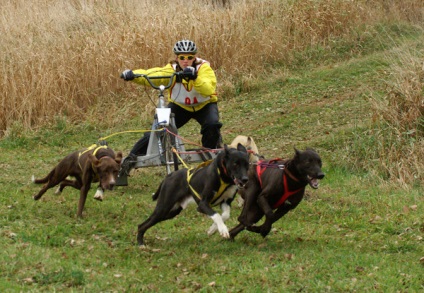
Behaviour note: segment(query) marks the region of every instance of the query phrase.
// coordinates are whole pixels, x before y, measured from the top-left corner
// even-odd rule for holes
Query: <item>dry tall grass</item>
[[[372,134],[379,143],[374,146],[376,150],[382,171],[386,173],[391,180],[406,186],[411,183],[416,182],[424,183],[424,135],[424,48],[407,47],[403,46],[391,52],[387,55],[387,60],[392,64],[389,74],[387,86],[389,92],[383,99],[377,98],[372,98],[374,117],[379,126]],[[393,60],[398,60],[398,62],[393,62]]]
[[[131,99],[141,103],[136,93],[119,79],[119,73],[126,68],[143,68],[165,64],[172,57],[171,49],[175,41],[182,38],[189,38],[196,41],[200,50],[200,55],[209,60],[217,71],[221,92],[228,93],[242,74],[248,76],[263,69],[264,64],[289,63],[294,54],[314,44],[325,44],[335,37],[356,38],[348,33],[357,26],[370,25],[383,19],[414,21],[422,19],[423,5],[418,1],[340,1],[336,0],[280,1],[276,0],[260,1],[249,0],[241,1],[202,1],[188,0],[178,5],[171,1],[155,0],[138,1],[134,0],[95,1],[75,0],[71,1],[37,0],[30,2],[19,0],[14,1],[0,0],[0,34],[2,38],[0,45],[1,82],[0,137],[4,136],[10,127],[17,124],[24,128],[29,129],[54,121],[56,116],[64,115],[71,121],[82,121],[89,115],[104,119],[104,104],[115,111],[126,105],[132,105]],[[96,105],[94,112],[87,113]]]
[[[422,23],[424,19],[424,3],[420,0],[377,0],[373,1],[323,0],[292,1],[288,0],[202,0],[189,0],[176,4],[172,1],[158,0],[122,0],[100,1],[72,0],[68,1],[44,0],[25,1],[21,0],[0,0],[0,73],[1,77],[0,138],[17,130],[33,129],[55,121],[59,117],[65,117],[70,123],[96,119],[101,123],[119,124],[123,117],[140,116],[140,108],[149,102],[146,96],[139,93],[142,89],[129,86],[119,79],[120,72],[126,68],[146,68],[165,64],[172,56],[171,48],[177,39],[188,38],[195,40],[200,50],[200,55],[211,62],[218,75],[220,97],[224,99],[234,90],[235,85],[246,84],[249,77],[262,73],[274,64],[290,64],[294,59],[295,54],[317,45],[330,49],[332,40],[342,39],[348,42],[355,42],[377,23]],[[405,60],[393,70],[399,79],[388,95],[390,107],[376,103],[376,111],[387,125],[396,129],[392,134],[401,139],[398,145],[406,145],[416,137],[419,143],[413,143],[401,152],[412,155],[413,159],[397,160],[396,156],[402,155],[393,141],[380,149],[381,162],[395,178],[422,177],[422,99],[422,74],[419,70],[419,59],[405,54]],[[406,168],[391,165],[393,161],[410,166]],[[417,121],[421,121],[421,128],[416,126]],[[421,108],[414,107],[418,103]]]

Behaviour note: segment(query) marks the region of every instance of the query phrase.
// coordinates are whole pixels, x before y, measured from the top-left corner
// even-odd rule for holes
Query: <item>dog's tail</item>
[[[55,170],[53,170],[45,177],[40,179],[36,179],[34,175],[32,175],[32,182],[36,184],[42,184],[47,183],[53,174]]]
[[[153,201],[156,201],[158,199],[160,192],[163,182],[162,181],[157,190],[152,196]]]

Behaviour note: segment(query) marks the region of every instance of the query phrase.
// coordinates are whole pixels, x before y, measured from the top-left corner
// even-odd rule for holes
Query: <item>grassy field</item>
[[[31,183],[31,175],[43,176],[69,152],[89,146],[99,138],[123,131],[150,128],[152,108],[148,101],[155,94],[126,84],[129,90],[113,84],[89,109],[78,109],[85,119],[76,120],[77,114],[68,112],[49,113],[60,104],[48,105],[37,95],[37,100],[43,106],[41,118],[35,118],[35,110],[31,112],[33,124],[18,116],[25,109],[37,109],[35,103],[23,102],[12,115],[16,121],[8,122],[0,142],[1,161],[0,224],[0,292],[11,292],[316,292],[420,292],[424,290],[424,257],[423,118],[424,50],[423,27],[399,17],[398,22],[382,22],[365,33],[358,28],[358,40],[341,28],[333,27],[340,37],[328,43],[315,43],[309,47],[301,43],[302,38],[293,38],[301,49],[289,51],[286,61],[265,60],[255,76],[247,71],[232,72],[222,63],[219,69],[221,100],[219,104],[223,123],[223,138],[228,144],[238,134],[252,135],[265,158],[293,156],[293,148],[314,147],[322,157],[325,176],[318,190],[307,189],[306,200],[276,224],[266,239],[244,230],[232,243],[217,235],[207,236],[206,231],[212,222],[191,206],[175,219],[157,225],[145,234],[146,248],[141,250],[136,244],[137,226],[149,216],[155,205],[150,198],[165,174],[164,168],[137,169],[129,180],[129,185],[107,192],[103,203],[92,199],[94,188],[87,199],[83,219],[75,219],[79,191],[67,189],[59,196],[51,189],[37,202],[31,198],[41,187]],[[124,133],[112,137],[107,141],[112,148],[127,153],[140,134]],[[198,142],[200,138],[198,126],[191,122],[179,132],[187,140]],[[28,89],[17,83],[3,84],[9,98],[13,92],[26,96]],[[235,203],[227,226],[235,227],[240,209]],[[37,87],[33,93],[60,92],[55,84],[46,84],[46,89]],[[313,14],[305,3],[293,17]],[[335,4],[331,1],[316,1],[322,4],[313,16]],[[422,7],[419,1],[404,1],[405,8]],[[269,19],[276,20],[264,4],[259,6]],[[80,82],[82,89],[95,88],[95,82]],[[205,51],[214,61],[220,51]],[[231,10],[216,12],[232,16]],[[78,87],[67,87],[73,95]],[[102,18],[107,24],[112,13]],[[87,72],[85,66],[79,65],[80,72]],[[38,77],[45,80],[40,66]],[[370,20],[358,14],[357,19]],[[78,52],[73,47],[69,56]],[[80,1],[71,1],[75,7]],[[92,31],[85,37],[96,35]]]

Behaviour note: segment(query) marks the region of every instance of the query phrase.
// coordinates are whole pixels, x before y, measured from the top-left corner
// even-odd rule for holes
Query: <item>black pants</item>
[[[176,127],[179,128],[183,126],[192,119],[194,119],[201,125],[202,145],[203,147],[213,149],[220,147],[222,142],[220,130],[222,123],[219,122],[219,113],[217,103],[210,103],[208,104],[198,111],[192,112],[186,110],[174,103],[169,103],[168,106],[175,115],[175,119]],[[150,135],[150,132],[146,132],[142,138],[137,141],[130,152],[131,154],[140,155],[145,155],[147,152],[148,143]]]

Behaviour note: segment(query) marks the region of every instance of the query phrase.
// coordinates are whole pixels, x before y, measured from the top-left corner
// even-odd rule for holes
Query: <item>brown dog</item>
[[[315,189],[319,187],[319,180],[324,178],[324,174],[321,169],[322,165],[320,156],[313,149],[308,149],[301,151],[295,149],[295,154],[293,158],[286,160],[277,159],[271,160],[260,160],[249,168],[249,178],[248,182],[243,190],[241,190],[241,196],[245,199],[242,212],[238,219],[240,223],[230,231],[230,238],[234,239],[236,235],[245,229],[249,231],[261,234],[264,238],[270,232],[273,223],[278,220],[291,210],[296,208],[301,201],[304,195],[305,189],[308,184]],[[265,215],[265,221],[261,226],[254,225],[261,220]]]
[[[115,184],[119,169],[120,163],[122,159],[122,152],[115,153],[114,151],[106,146],[101,146],[93,145],[86,150],[73,152],[60,161],[56,167],[45,177],[41,179],[37,179],[33,176],[32,181],[37,184],[45,184],[38,194],[34,196],[34,200],[39,200],[48,189],[60,184],[59,188],[57,189],[56,194],[60,193],[66,186],[70,186],[80,190],[80,195],[77,216],[82,218],[82,213],[88,193],[92,182],[100,182],[96,193],[95,198],[101,200],[105,189],[112,190]],[[75,180],[65,179],[69,176],[75,177]]]

